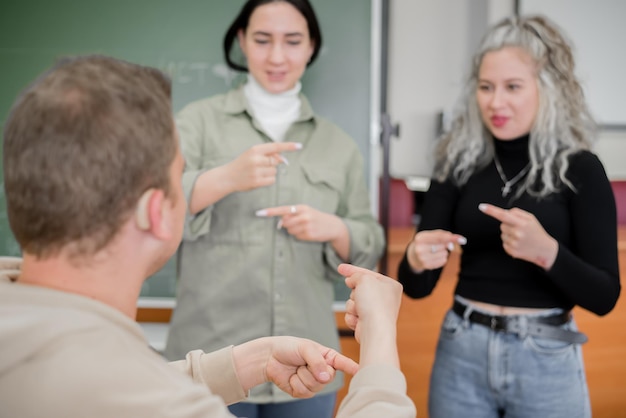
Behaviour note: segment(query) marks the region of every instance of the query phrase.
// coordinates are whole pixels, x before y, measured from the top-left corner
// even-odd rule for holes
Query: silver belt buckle
[[[490,321],[490,329],[497,332],[502,331],[507,331],[508,324],[507,326],[508,318],[505,316],[491,316]]]

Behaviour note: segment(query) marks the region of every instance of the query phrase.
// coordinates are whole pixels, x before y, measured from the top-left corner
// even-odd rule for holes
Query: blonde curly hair
[[[476,98],[480,65],[486,53],[508,47],[522,48],[533,58],[537,68],[537,83],[540,97],[537,115],[530,132],[529,152],[531,168],[519,193],[526,192],[542,198],[559,190],[562,184],[576,190],[566,176],[569,156],[580,150],[590,149],[595,138],[596,124],[588,109],[581,85],[575,74],[575,65],[571,44],[558,27],[545,16],[509,17],[494,25],[483,38],[473,59],[471,73],[454,111],[449,129],[442,134],[436,150],[434,177],[441,182],[449,178],[457,185],[464,185],[473,173],[486,166],[493,160],[494,152],[493,136],[482,122]]]

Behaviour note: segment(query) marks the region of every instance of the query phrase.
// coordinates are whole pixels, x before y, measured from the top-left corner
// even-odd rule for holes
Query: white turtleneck
[[[301,89],[301,83],[299,82],[291,89],[282,93],[274,94],[267,92],[254,78],[251,74],[248,74],[248,81],[243,88],[244,94],[250,106],[252,113],[268,136],[275,141],[283,141],[286,132],[291,124],[296,121],[300,114],[301,102],[298,96]]]

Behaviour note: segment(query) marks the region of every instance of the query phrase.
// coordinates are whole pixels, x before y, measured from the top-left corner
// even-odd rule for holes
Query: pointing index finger
[[[349,264],[344,263],[338,266],[337,270],[342,276],[346,277],[346,285],[350,288],[355,288],[358,283],[364,275],[368,275],[379,278],[385,278],[385,276],[379,273],[365,268],[359,267]]]
[[[487,215],[492,217],[497,220],[504,223],[511,222],[512,220],[510,215],[509,210],[505,209],[489,204],[481,203],[478,207],[480,211]]]
[[[360,267],[352,265],[352,264],[343,263],[339,265],[337,269],[340,274],[344,276],[348,276],[359,273],[364,274],[378,274],[372,271],[361,267]]]
[[[262,209],[255,212],[255,215],[259,217],[271,217],[288,215],[294,213],[293,209],[294,205],[289,205],[287,206],[281,206]]]
[[[273,142],[264,144],[258,146],[258,149],[265,155],[270,155],[288,151],[296,151],[302,149],[302,143],[294,142]]]

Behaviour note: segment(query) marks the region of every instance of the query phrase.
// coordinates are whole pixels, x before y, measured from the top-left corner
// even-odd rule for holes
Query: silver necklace
[[[496,167],[498,173],[504,185],[501,189],[502,193],[502,197],[507,197],[511,190],[514,185],[518,182],[527,174],[531,167],[530,161],[520,172],[518,172],[515,176],[509,180],[507,180],[499,161],[497,154],[494,153],[494,160]]]

